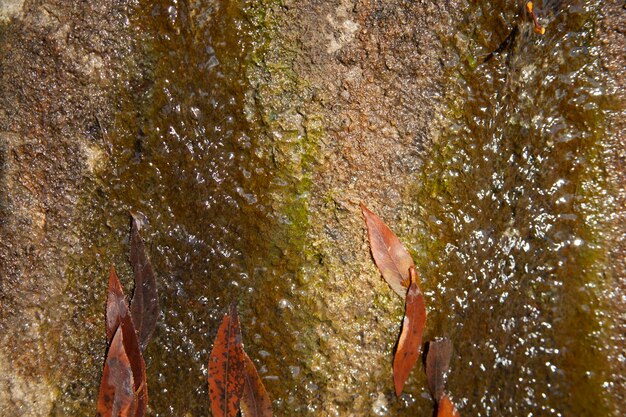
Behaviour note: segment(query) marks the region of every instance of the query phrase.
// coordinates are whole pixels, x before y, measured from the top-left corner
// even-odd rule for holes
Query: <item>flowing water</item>
[[[593,24],[600,2],[547,1],[538,5],[546,36],[536,36],[516,1],[467,2],[466,19],[443,32],[444,43],[456,48],[458,60],[445,63],[449,71],[448,128],[424,157],[424,168],[407,190],[412,209],[410,214],[420,225],[409,244],[422,274],[430,311],[428,336],[449,336],[455,345],[449,388],[463,415],[609,415],[612,406],[606,393],[612,381],[605,346],[612,316],[602,297],[606,285],[603,224],[612,203],[602,178],[603,139],[602,110],[605,106]],[[206,388],[207,360],[220,317],[231,300],[239,300],[244,338],[275,401],[277,415],[316,415],[311,403],[318,380],[301,375],[304,360],[318,344],[303,327],[315,308],[307,293],[298,286],[306,277],[302,250],[307,224],[306,154],[299,129],[282,129],[292,136],[271,137],[272,112],[261,111],[250,76],[262,64],[272,23],[266,12],[272,3],[161,0],[139,4],[131,25],[140,34],[147,61],[142,63],[142,75],[128,80],[128,95],[107,135],[111,165],[101,182],[102,207],[91,223],[104,225],[91,233],[115,233],[119,246],[112,255],[94,254],[106,252],[94,237],[91,274],[78,280],[77,287],[96,280],[105,292],[107,263],[116,262],[127,290],[131,287],[126,256],[128,210],[141,211],[150,220],[144,235],[158,274],[162,313],[158,330],[146,353],[152,415],[209,415]],[[427,415],[433,407],[429,398],[394,403],[388,415]],[[483,62],[490,52],[496,50],[516,25],[520,33],[498,54]],[[287,152],[278,148],[277,143],[291,144]]]
[[[533,34],[531,26],[509,2],[474,2],[468,9],[467,19],[449,41],[459,46],[459,63],[449,71],[458,88],[450,103],[452,123],[448,133],[436,144],[421,180],[426,184],[413,187],[415,215],[426,220],[415,252],[420,253],[428,281],[426,295],[437,301],[429,318],[437,334],[450,336],[456,346],[449,388],[463,408],[462,415],[608,415],[615,406],[608,392],[613,379],[609,365],[611,316],[604,294],[610,284],[606,272],[606,228],[613,203],[603,178],[603,156],[607,150],[603,137],[602,112],[610,98],[604,96],[594,25],[599,2],[545,2],[539,16],[548,28],[544,37]],[[485,60],[517,25],[520,31],[512,43],[499,54]]]

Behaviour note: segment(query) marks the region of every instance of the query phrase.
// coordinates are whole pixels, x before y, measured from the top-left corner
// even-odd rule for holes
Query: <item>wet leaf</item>
[[[103,375],[99,391],[97,406],[97,410],[98,416],[105,417],[135,417],[137,410],[137,403],[134,390],[134,384],[133,375],[130,362],[124,348],[123,335],[121,328],[119,328],[114,333],[105,363]]]
[[[143,352],[155,329],[159,311],[158,297],[155,277],[153,269],[149,259],[147,255],[143,241],[139,233],[140,226],[140,222],[136,215],[131,213],[132,217],[131,234],[131,238],[130,261],[133,268],[135,280],[135,288],[131,304],[131,314],[137,333],[141,349]]]
[[[231,303],[229,313],[225,314],[217,333],[213,348],[209,360],[209,371],[208,382],[212,413],[214,417],[235,417],[239,409],[239,404],[244,390],[245,368],[245,362],[240,327],[235,303]]]
[[[444,393],[445,385],[445,381],[449,367],[449,364],[452,351],[452,345],[449,339],[446,338],[438,340],[432,341],[429,343],[428,352],[426,360],[426,372],[428,387],[434,400],[438,402]]]
[[[541,35],[545,35],[545,28],[540,25],[534,10],[534,5],[532,1],[528,1],[526,4],[526,11],[530,14],[533,21],[533,29],[534,33]]]
[[[137,410],[135,416],[139,417],[144,415],[148,399],[148,395],[146,383],[146,374],[145,363],[139,345],[133,322],[116,273],[114,267],[110,266],[109,289],[107,300],[106,322],[107,328],[107,343],[112,344],[113,333],[117,332],[121,329],[123,336],[123,347],[129,361],[133,375],[134,391],[137,397]]]
[[[454,405],[445,393],[440,399],[438,403],[437,417],[460,417],[460,414]]]
[[[368,209],[362,202],[360,206],[366,222],[371,251],[376,264],[380,271],[383,277],[390,286],[400,297],[405,298],[409,284],[409,268],[414,266],[413,260],[408,252],[392,231],[384,224],[380,218]],[[416,285],[419,287],[419,281]]]
[[[243,393],[240,404],[243,417],[269,417],[273,416],[271,401],[253,362],[244,351],[245,373],[245,381]]]
[[[107,345],[110,345],[113,337],[121,322],[128,315],[128,307],[118,278],[114,266],[111,264],[110,269],[106,313],[106,335]]]
[[[419,356],[421,346],[422,336],[426,320],[426,310],[423,295],[420,289],[417,285],[417,273],[414,267],[411,267],[409,272],[410,278],[410,285],[406,295],[405,306],[405,315],[403,321],[401,332],[393,362],[395,395],[399,396],[402,392],[405,383],[413,367]]]

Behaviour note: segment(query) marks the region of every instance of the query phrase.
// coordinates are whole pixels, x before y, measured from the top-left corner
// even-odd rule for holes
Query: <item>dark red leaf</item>
[[[445,385],[445,380],[447,376],[452,349],[452,345],[449,339],[445,338],[439,340],[431,341],[429,344],[428,352],[426,360],[426,373],[428,386],[432,396],[435,401],[439,401],[444,393]]]
[[[114,333],[105,364],[98,397],[97,408],[98,417],[133,417],[136,415],[137,405],[135,394],[132,369],[124,348],[123,335],[121,328],[119,328]]]
[[[130,261],[133,268],[135,280],[135,288],[131,304],[131,314],[137,333],[141,349],[143,352],[155,329],[159,311],[157,288],[154,272],[149,259],[146,253],[145,247],[139,232],[139,222],[135,215],[131,213],[132,217],[131,235]]]
[[[245,381],[243,393],[240,404],[243,417],[273,417],[272,407],[272,403],[252,361],[244,351],[245,373]]]
[[[460,417],[460,414],[454,405],[445,393],[440,399],[438,403],[437,417]]]
[[[376,264],[380,271],[383,277],[390,286],[400,297],[405,298],[409,284],[409,268],[414,266],[413,260],[408,252],[392,231],[384,224],[380,218],[368,209],[362,202],[360,206],[366,222],[371,251]],[[419,287],[419,281],[415,284]]]
[[[394,372],[394,384],[396,395],[399,396],[402,392],[405,383],[413,367],[419,356],[421,346],[422,336],[426,320],[426,310],[423,295],[420,289],[417,285],[417,274],[414,267],[411,267],[409,274],[410,276],[410,285],[406,295],[405,306],[405,313],[400,336],[394,358],[393,368]]]
[[[230,305],[229,313],[225,314],[217,333],[213,348],[209,360],[209,369],[208,382],[212,413],[214,417],[235,417],[239,410],[239,404],[244,390],[245,370],[245,362],[240,327],[235,302]]]
[[[137,397],[137,408],[135,417],[140,417],[144,415],[148,399],[148,395],[146,383],[146,374],[145,363],[139,345],[136,332],[117,276],[114,267],[112,265],[110,271],[106,318],[107,328],[107,342],[110,342],[109,335],[112,329],[121,329],[123,334],[123,342],[124,350],[128,358],[133,373],[134,391]]]

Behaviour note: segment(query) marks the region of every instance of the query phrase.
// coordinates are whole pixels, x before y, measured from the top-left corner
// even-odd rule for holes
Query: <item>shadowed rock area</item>
[[[381,278],[371,258],[358,203],[362,201],[383,218],[411,252],[421,277],[429,316],[424,341],[446,335],[454,344],[448,387],[462,415],[622,415],[624,401],[625,196],[624,97],[625,10],[619,1],[537,1],[534,6],[547,34],[537,37],[521,2],[419,1],[123,1],[80,2],[29,0],[0,3],[0,416],[92,416],[105,355],[104,311],[109,264],[116,265],[126,294],[133,293],[129,256],[129,211],[145,213],[149,223],[141,230],[156,274],[162,310],[153,340],[145,352],[150,416],[208,416],[207,361],[221,316],[231,301],[238,301],[244,344],[272,398],[275,415],[346,416],[431,415],[433,408],[421,364],[416,365],[400,399],[394,397],[391,366],[404,306]]]

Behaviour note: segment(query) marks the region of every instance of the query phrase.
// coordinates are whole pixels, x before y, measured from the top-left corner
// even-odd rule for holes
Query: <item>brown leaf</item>
[[[128,313],[128,307],[126,303],[120,283],[113,265],[110,266],[109,283],[106,310],[106,335],[107,345],[111,344],[112,339],[121,322],[126,316]]]
[[[145,363],[139,345],[136,332],[117,275],[113,266],[110,267],[109,287],[107,302],[106,320],[107,328],[107,343],[112,343],[111,339],[117,328],[121,329],[123,336],[123,342],[124,350],[127,356],[132,369],[134,385],[134,391],[137,397],[137,410],[135,416],[139,417],[144,415],[148,399],[148,395],[146,383],[146,374]]]
[[[446,338],[438,340],[432,341],[429,343],[428,352],[426,360],[426,372],[428,387],[434,400],[437,401],[441,398],[444,392],[445,385],[445,381],[449,367],[449,364],[452,351],[452,345],[449,339]]]
[[[131,234],[130,262],[133,268],[135,280],[135,288],[131,304],[131,314],[137,333],[141,349],[143,352],[155,329],[157,320],[159,313],[159,307],[157,289],[155,277],[153,269],[149,259],[146,253],[145,247],[139,232],[139,222],[135,215],[131,213],[132,217]]]
[[[417,274],[414,267],[411,267],[409,273],[411,282],[406,296],[405,305],[405,313],[402,328],[393,362],[395,392],[398,397],[401,394],[405,383],[413,367],[419,356],[423,331],[425,326],[426,318],[426,310],[423,295],[417,284]]]
[[[371,251],[376,264],[380,271],[383,277],[390,286],[400,297],[405,298],[409,284],[409,268],[414,266],[413,260],[408,252],[392,231],[384,224],[380,218],[368,209],[362,202],[360,206],[366,222]],[[419,288],[419,281],[417,285]]]
[[[132,369],[124,348],[123,335],[121,328],[119,328],[114,333],[105,364],[98,397],[97,410],[98,416],[105,417],[134,417],[137,409]]]
[[[245,381],[243,393],[240,404],[243,417],[273,417],[272,407],[272,403],[252,361],[244,351],[245,373]]]
[[[460,417],[460,414],[454,405],[445,393],[440,399],[438,403],[437,417]]]
[[[209,373],[208,377],[209,391],[212,412],[214,417],[235,417],[239,409],[239,404],[244,390],[245,362],[240,327],[235,302],[230,305],[229,313],[225,314],[217,333],[213,348],[209,360]]]

